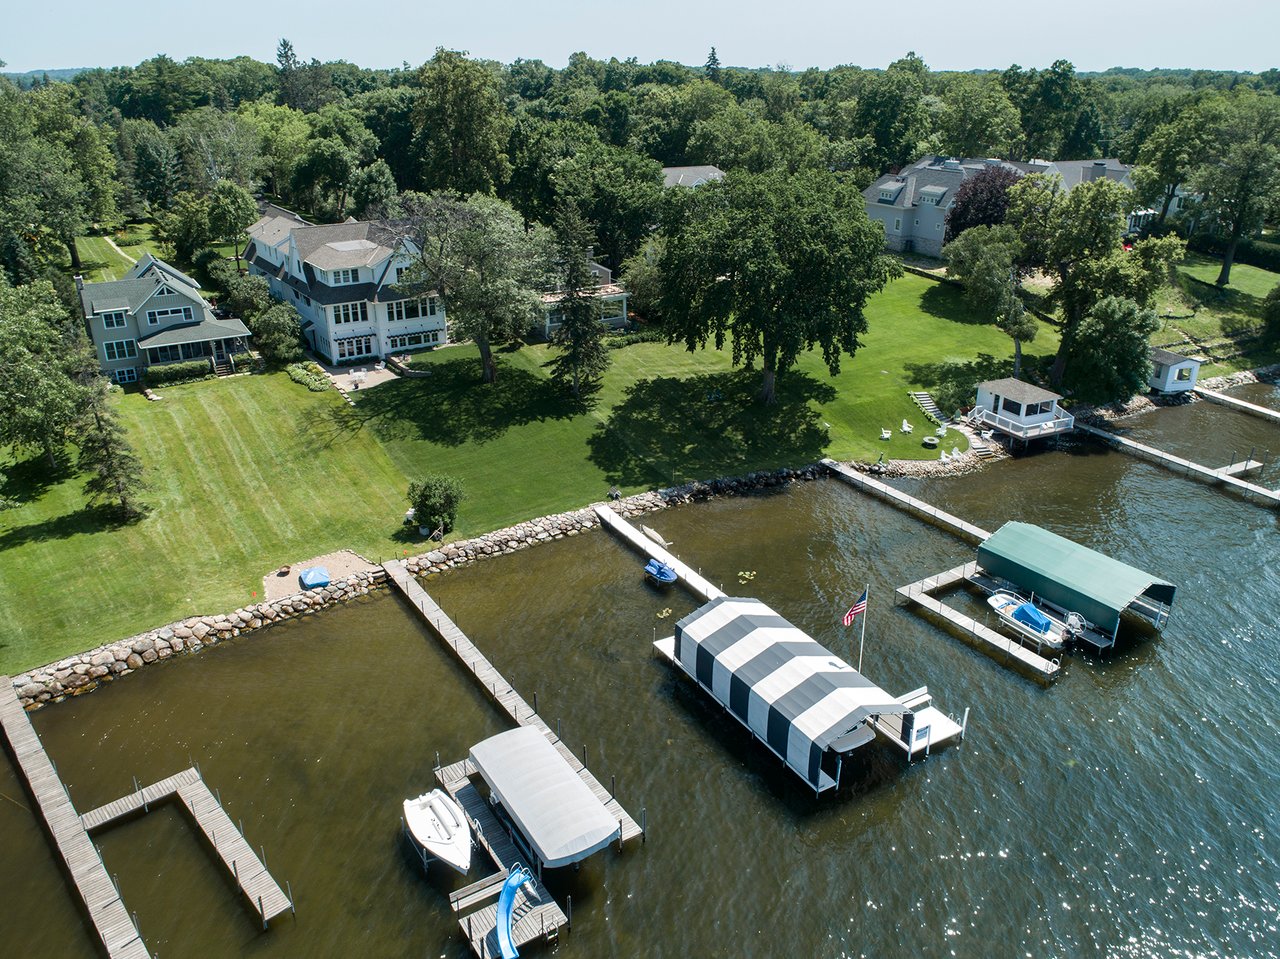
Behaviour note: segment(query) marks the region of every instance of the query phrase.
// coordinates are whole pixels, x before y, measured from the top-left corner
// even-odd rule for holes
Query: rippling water
[[[795,485],[781,493],[674,509],[648,518],[683,557],[730,591],[759,596],[831,648],[856,661],[858,636],[838,619],[866,582],[872,584],[864,672],[895,694],[927,684],[945,711],[972,710],[968,740],[911,767],[880,745],[857,753],[840,793],[817,799],[649,650],[694,603],[680,591],[661,597],[641,585],[638,558],[603,533],[579,536],[430,580],[427,587],[512,681],[574,745],[586,744],[589,764],[633,813],[647,809],[650,841],[601,855],[552,886],[574,900],[574,927],[556,951],[563,956],[1278,956],[1280,745],[1277,514],[1116,453],[1085,449],[1024,457],[968,478],[907,484],[925,498],[991,529],[1010,517],[1039,523],[1180,584],[1173,620],[1160,638],[1129,637],[1108,660],[1069,659],[1063,679],[1045,690],[891,603],[892,588],[971,558],[973,548],[831,480]],[[279,878],[291,880],[300,912],[263,935],[176,811],[158,813],[104,834],[100,843],[149,944],[159,956],[465,955],[446,901],[449,878],[423,878],[398,841],[399,800],[428,784],[435,751],[447,762],[502,726],[497,715],[393,596],[386,595],[145,671],[90,696],[36,713],[35,722],[82,810],[197,761]],[[38,926],[51,955],[90,956],[94,950],[30,815],[0,798],[6,916]],[[1280,428],[1205,403],[1130,420],[1136,435],[1216,465],[1245,443],[1280,447]],[[6,765],[0,764],[0,793],[27,801]]]

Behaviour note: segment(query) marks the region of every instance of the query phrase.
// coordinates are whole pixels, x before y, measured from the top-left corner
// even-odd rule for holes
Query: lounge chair
[[[900,428],[900,431],[905,434],[909,434],[913,432],[913,426],[905,419],[904,419]]]
[[[949,428],[945,425],[941,425],[934,431],[938,437],[946,437]]]
[[[880,436],[881,440],[889,440],[892,436],[890,429],[886,428],[882,428]]]

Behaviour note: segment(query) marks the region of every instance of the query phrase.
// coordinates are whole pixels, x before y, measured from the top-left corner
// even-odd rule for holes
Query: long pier
[[[1057,660],[1048,658],[947,605],[932,594],[968,581],[978,573],[978,564],[971,561],[955,568],[898,588],[895,604],[906,605],[914,604],[943,621],[967,639],[971,639],[977,648],[996,659],[1025,670],[1048,682],[1053,682],[1061,673],[1061,663]]]
[[[75,810],[67,792],[27,715],[20,705],[8,676],[0,676],[0,721],[17,764],[61,859],[92,922],[109,959],[149,959],[150,955],[101,858]]]
[[[596,504],[594,509],[602,524],[642,554],[649,556],[671,567],[687,588],[705,602],[727,595],[704,577],[658,543],[641,532],[606,505]]]
[[[1223,393],[1197,386],[1192,391],[1206,401],[1232,408],[1245,413],[1280,424],[1280,411],[1249,402]]]
[[[890,502],[921,518],[928,520],[962,538],[972,542],[980,544],[990,537],[990,532],[929,504],[870,476],[825,457],[821,462],[838,479]]]
[[[1223,484],[1247,496],[1255,498],[1270,507],[1280,507],[1280,493],[1241,479],[1223,469],[1216,469],[1179,457],[1100,428],[1077,422],[1076,428],[1122,451],[1165,467],[1175,472],[1213,484]]]
[[[517,725],[535,727],[544,734],[571,767],[620,824],[622,841],[643,837],[644,830],[556,734],[449,617],[399,561],[389,561],[383,565],[389,578],[437,636],[481,686]]]

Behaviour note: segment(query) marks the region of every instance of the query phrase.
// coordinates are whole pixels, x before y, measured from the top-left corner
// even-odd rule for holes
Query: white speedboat
[[[988,603],[1008,629],[1031,641],[1058,651],[1077,634],[1084,625],[1078,614],[1068,613],[1066,624],[1051,616],[1032,603],[1011,593],[1000,591],[988,597]]]
[[[456,802],[443,790],[435,789],[416,798],[404,800],[403,807],[405,823],[411,836],[424,850],[465,875],[469,870],[472,844],[469,825],[463,812]]]

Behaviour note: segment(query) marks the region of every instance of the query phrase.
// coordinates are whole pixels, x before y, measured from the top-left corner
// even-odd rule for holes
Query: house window
[[[178,319],[191,321],[193,317],[191,306],[147,311],[147,323],[152,326],[158,325],[163,321]]]
[[[440,342],[440,331],[428,331],[419,333],[392,336],[388,338],[389,348],[395,350],[419,346],[435,345]]]
[[[154,363],[160,363],[176,361],[183,359],[183,350],[181,345],[173,345],[171,346],[162,346],[148,349],[148,354],[149,362]]]
[[[1023,412],[1022,404],[1005,397],[1002,401],[1002,410],[1016,416],[1021,416]]]
[[[332,281],[331,285],[342,285],[356,283],[359,279],[359,269],[340,269],[332,271]]]
[[[1177,370],[1175,379],[1180,382],[1189,382],[1192,378],[1192,369],[1189,367],[1182,367]]]
[[[388,320],[395,321],[417,318],[422,315],[422,306],[419,300],[407,300],[395,301],[388,303]]]
[[[942,227],[942,225],[939,221],[939,223],[935,224],[935,230],[937,231],[941,231]]]
[[[402,266],[395,269],[395,282],[398,284],[403,282],[405,276],[411,268]]]
[[[898,233],[901,229],[901,218],[895,218],[893,230]]]
[[[337,341],[337,360],[349,359],[373,354],[373,336],[358,336],[350,337]]]
[[[136,340],[108,341],[104,342],[103,346],[105,359],[109,361],[115,361],[137,357]]]
[[[123,328],[126,324],[126,314],[122,311],[114,311],[102,314],[103,328],[110,329]]]
[[[368,317],[367,306],[366,302],[355,302],[357,303],[338,304],[332,308],[333,323],[340,324],[367,321]]]
[[[111,375],[113,380],[118,383],[129,383],[136,382],[138,377],[138,372],[136,368],[122,368],[113,371]]]
[[[427,302],[428,308],[428,315],[434,317],[437,313],[437,298],[433,296],[428,298]]]
[[[154,295],[159,297],[165,296],[174,295],[174,291],[166,286],[161,286]]]
[[[304,296],[303,298],[306,306],[311,306],[312,302],[310,296]]]

